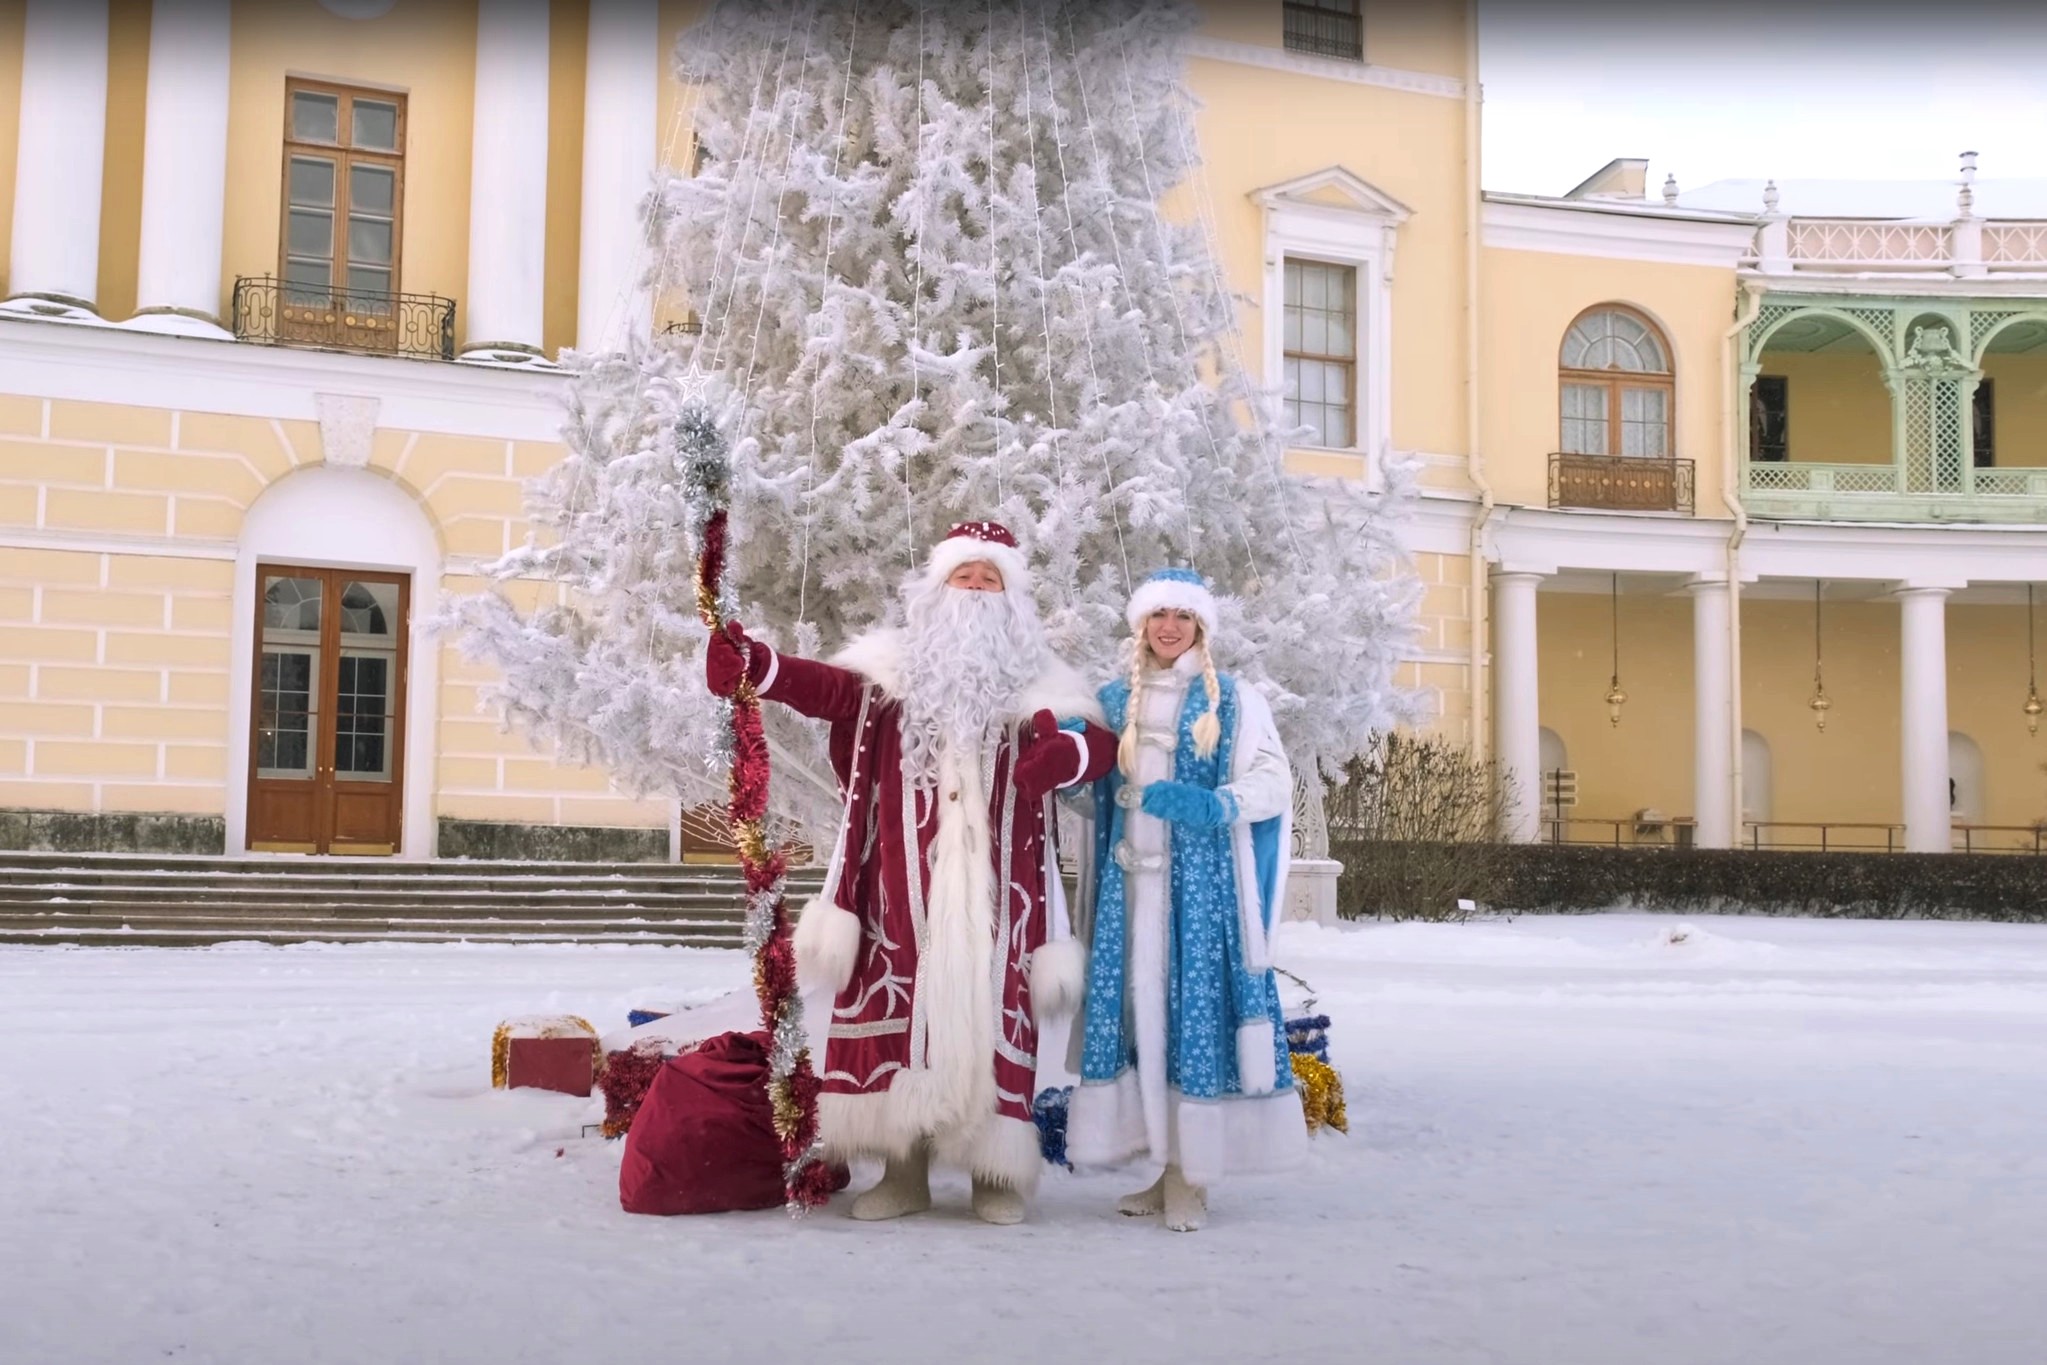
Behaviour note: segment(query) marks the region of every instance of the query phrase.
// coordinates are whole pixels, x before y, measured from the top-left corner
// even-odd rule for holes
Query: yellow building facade
[[[635,203],[655,166],[687,166],[690,100],[668,58],[703,6],[681,0],[0,0],[0,755],[0,844],[250,852],[667,856],[679,848],[678,813],[534,751],[480,706],[489,677],[421,627],[444,598],[480,587],[479,566],[525,540],[521,486],[561,458],[559,352],[681,319],[688,298],[642,294]],[[2025,842],[2047,799],[2024,715],[2027,583],[2047,579],[2047,350],[2047,231],[1985,200],[1849,212],[1758,185],[1656,195],[1622,162],[1560,199],[1481,193],[1476,15],[1463,1],[1213,0],[1186,48],[1204,170],[1174,203],[1211,221],[1249,367],[1282,385],[1318,439],[1289,453],[1294,469],[1378,481],[1392,462],[1412,462],[1423,491],[1406,535],[1425,594],[1404,675],[1441,729],[1512,772],[1512,835],[1725,844]],[[1812,711],[1815,638],[1828,710]]]

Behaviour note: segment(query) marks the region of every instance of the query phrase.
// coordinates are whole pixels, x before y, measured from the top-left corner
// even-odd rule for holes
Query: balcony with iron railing
[[[454,360],[456,301],[438,295],[336,289],[289,282],[268,275],[236,277],[232,298],[233,331],[237,341],[427,359]]]
[[[1554,453],[1549,456],[1548,502],[1552,508],[1640,512],[1693,512],[1695,501],[1695,469],[1692,461],[1667,458]]]

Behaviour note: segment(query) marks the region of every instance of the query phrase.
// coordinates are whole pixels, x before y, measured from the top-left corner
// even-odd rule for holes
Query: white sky
[[[1976,0],[1931,0],[1916,8],[1860,0],[1705,3],[1662,0],[1481,0],[1481,79],[1485,92],[1483,184],[1490,190],[1561,194],[1615,157],[1648,157],[1651,198],[1671,171],[1683,190],[1734,177],[1951,179],[1963,150],[1978,151],[1980,178],[2047,177],[2047,0],[1999,4]]]

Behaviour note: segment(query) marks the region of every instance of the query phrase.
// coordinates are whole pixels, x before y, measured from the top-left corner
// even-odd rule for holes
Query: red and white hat
[[[1030,592],[1031,580],[1028,564],[1014,536],[1005,526],[993,521],[973,521],[956,524],[933,549],[927,563],[927,582],[942,583],[961,565],[978,561],[989,562],[1002,574],[1006,591]]]

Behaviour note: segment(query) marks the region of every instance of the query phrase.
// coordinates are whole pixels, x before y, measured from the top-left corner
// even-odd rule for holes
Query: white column
[[[1539,703],[1538,699],[1537,588],[1543,575],[1527,572],[1502,572],[1492,575],[1495,632],[1493,672],[1496,754],[1504,782],[1508,783],[1502,835],[1513,842],[1531,842],[1538,839],[1541,792]]]
[[[544,296],[546,205],[549,116],[549,20],[547,0],[480,0],[478,11],[469,237],[469,264],[463,358],[475,360],[530,361],[541,355]]]
[[[130,324],[138,329],[224,338],[231,334],[219,327],[229,106],[230,0],[178,0],[152,8],[138,274],[138,317]]]
[[[95,310],[108,85],[108,0],[28,0],[23,37],[20,118],[8,289],[14,304],[5,311],[91,316]]]
[[[1733,846],[1738,798],[1733,789],[1733,734],[1730,620],[1730,592],[1728,582],[1701,580],[1688,585],[1693,598],[1695,715],[1694,720],[1694,838],[1698,847],[1725,848]]]
[[[1952,848],[1949,784],[1947,687],[1944,608],[1949,588],[1906,587],[1898,592],[1901,614],[1901,683],[1902,799],[1906,850],[1916,852],[1946,852]]]
[[[657,0],[605,0],[591,5],[584,117],[577,348],[588,352],[620,349],[630,328],[650,328],[652,300],[637,278],[646,259],[638,210],[656,167],[660,59]]]

